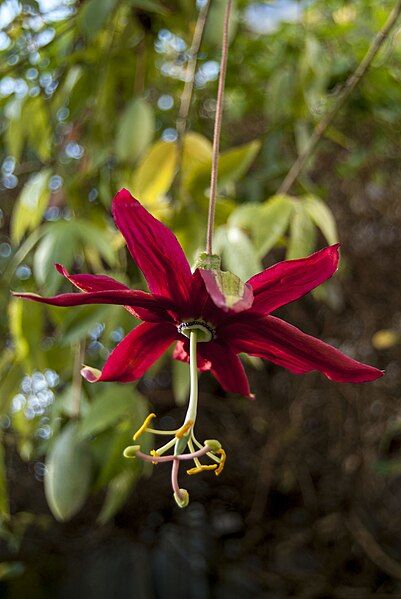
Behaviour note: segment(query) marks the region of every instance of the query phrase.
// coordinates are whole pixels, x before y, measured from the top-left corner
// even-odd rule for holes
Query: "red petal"
[[[179,340],[177,343],[173,353],[173,358],[177,360],[189,363],[190,359],[189,352],[189,340]],[[197,363],[199,371],[205,371],[210,370],[211,366],[210,361],[204,358],[201,354],[198,345],[197,352]]]
[[[147,281],[150,291],[174,299],[178,304],[188,299],[191,276],[190,266],[178,241],[172,232],[164,225],[150,214],[126,189],[122,189],[113,199],[112,210],[116,225],[125,238],[130,252],[137,265],[142,271]]]
[[[113,290],[117,289],[122,290],[128,290],[129,288],[125,285],[108,276],[104,275],[78,274],[72,275],[60,264],[55,264],[57,271],[70,281],[75,286],[82,291],[89,292],[98,291]]]
[[[243,352],[269,360],[274,363],[280,365],[297,374],[301,374],[317,370],[321,372],[329,379],[339,382],[365,382],[377,379],[383,375],[383,371],[352,359],[333,347],[311,336],[304,333],[297,328],[273,316],[263,317],[247,313],[242,319],[227,325],[222,333],[234,351]]]
[[[204,343],[201,347],[202,355],[211,362],[211,372],[218,381],[225,391],[240,394],[253,400],[254,395],[250,393],[249,382],[243,366],[238,356],[232,350],[228,344],[222,344],[215,341],[210,343]]]
[[[339,259],[339,243],[319,251],[306,258],[279,262],[271,267],[252,277],[248,282],[253,287],[254,295],[254,300],[251,310],[266,314],[271,312],[283,305],[298,299],[322,283],[333,275],[337,268]]]
[[[232,352],[228,346],[216,342],[198,343],[197,352],[198,369],[201,371],[211,370],[213,375],[227,392],[238,393],[252,399],[254,397],[250,392],[249,383],[240,359]],[[189,362],[189,344],[187,340],[183,341],[179,340],[173,354],[174,358],[185,362]]]
[[[150,367],[166,350],[177,337],[178,333],[174,325],[160,323],[156,324],[150,323],[142,323],[128,334],[115,348],[110,355],[103,368],[102,372],[86,366],[81,370],[81,374],[90,382],[105,381],[131,382],[141,377]]]
[[[74,285],[79,289],[85,292],[120,290],[130,291],[127,286],[106,275],[100,275],[82,274],[72,275],[60,264],[55,264],[57,271],[70,281]],[[136,309],[126,304],[125,308],[132,314],[139,319],[152,322],[160,319],[160,308],[156,311],[137,307]],[[166,318],[169,319],[169,318],[166,314]]]
[[[43,297],[33,293],[17,293],[13,292],[13,296],[38,302],[56,306],[65,307],[92,304],[113,304],[125,306],[129,306],[136,309],[143,308],[152,312],[156,320],[167,318],[166,310],[173,308],[169,301],[162,298],[156,298],[149,294],[141,291],[123,290],[118,290],[113,290],[78,293],[68,293],[50,297]]]

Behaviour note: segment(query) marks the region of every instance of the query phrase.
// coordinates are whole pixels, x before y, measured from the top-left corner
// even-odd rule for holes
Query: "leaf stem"
[[[207,228],[206,249],[206,254],[212,254],[212,248],[215,214],[217,187],[219,152],[224,95],[225,79],[227,67],[227,63],[229,44],[229,24],[232,5],[232,0],[227,0],[224,18],[222,48],[218,87],[216,109],[214,129],[212,163],[210,187],[208,218]]]
[[[382,29],[377,33],[364,57],[354,72],[346,81],[339,95],[335,104],[330,111],[325,114],[321,120],[317,123],[306,147],[296,160],[277,191],[277,194],[285,194],[289,192],[292,186],[302,171],[309,159],[315,150],[323,135],[337,114],[353,91],[360,82],[370,66],[373,60],[394,26],[401,12],[401,0],[399,0],[394,7]]]

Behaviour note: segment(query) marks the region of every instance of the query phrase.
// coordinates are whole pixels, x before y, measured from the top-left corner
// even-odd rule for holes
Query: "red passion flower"
[[[112,209],[115,224],[124,236],[131,255],[147,281],[150,293],[132,290],[109,276],[84,274],[71,275],[60,265],[56,265],[57,270],[82,292],[63,294],[47,298],[30,293],[14,293],[17,297],[63,307],[87,304],[120,304],[143,322],[129,333],[113,350],[101,371],[87,366],[82,369],[82,374],[89,382],[106,381],[131,382],[141,377],[146,370],[175,342],[174,359],[189,361],[188,330],[198,329],[197,359],[199,371],[211,371],[225,391],[252,397],[248,380],[238,354],[243,353],[262,358],[284,367],[295,374],[302,374],[317,370],[333,381],[359,383],[373,380],[383,375],[381,370],[354,360],[333,347],[303,332],[294,326],[270,314],[280,307],[300,298],[332,276],[338,267],[338,245],[330,246],[303,259],[283,261],[250,278],[246,285],[247,299],[231,307],[221,306],[210,282],[211,272],[199,269],[193,272],[176,237],[167,227],[152,216],[125,188],[114,197]]]

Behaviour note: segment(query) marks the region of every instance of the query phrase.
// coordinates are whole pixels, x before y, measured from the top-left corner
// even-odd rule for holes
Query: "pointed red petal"
[[[133,291],[128,289],[118,290],[114,290],[77,293],[68,293],[50,297],[43,297],[34,293],[22,293],[12,292],[13,296],[55,306],[66,307],[91,304],[113,304],[132,307],[136,310],[142,308],[151,311],[153,315],[153,319],[166,319],[166,310],[171,309],[173,304],[163,298],[156,298],[149,294],[141,291]]]
[[[252,399],[255,397],[250,392],[249,383],[242,364],[239,358],[232,352],[228,346],[214,341],[198,344],[197,349],[198,370],[205,371],[211,370],[212,374],[219,382],[225,391],[240,394]],[[173,358],[188,363],[190,358],[189,353],[189,344],[188,340],[179,340],[173,354]]]
[[[303,332],[297,328],[273,316],[264,317],[248,313],[243,319],[238,319],[225,327],[221,333],[235,352],[243,352],[269,360],[274,363],[284,367],[296,374],[302,374],[316,370],[321,372],[328,378],[334,381],[359,383],[375,380],[383,375],[383,371],[352,359],[333,347]]]
[[[142,376],[150,367],[167,349],[176,338],[177,340],[178,333],[175,325],[160,323],[156,324],[150,323],[142,323],[128,334],[116,347],[110,355],[101,372],[96,369],[86,366],[80,372],[89,382],[108,381],[130,382],[136,380]]]
[[[60,264],[55,264],[57,271],[66,278],[79,289],[86,292],[101,291],[117,289],[122,290],[127,290],[130,288],[109,276],[103,275],[81,274],[72,275]]]
[[[191,270],[180,244],[172,232],[164,225],[150,214],[126,189],[122,189],[113,199],[112,210],[116,225],[125,238],[130,252],[134,260],[143,273],[147,281],[150,291],[170,298],[181,304],[190,297],[188,293],[191,279]]]
[[[201,344],[202,355],[211,362],[211,372],[218,381],[225,391],[240,394],[253,400],[254,395],[250,393],[249,382],[243,366],[238,356],[231,350],[229,345],[215,342]]]
[[[271,312],[283,305],[298,299],[322,283],[333,275],[337,268],[339,259],[339,243],[319,251],[306,258],[279,262],[271,267],[252,277],[248,282],[253,287],[254,300],[251,310],[266,314]]]
[[[72,275],[60,264],[55,264],[57,271],[70,281],[75,286],[82,291],[87,292],[121,290],[130,291],[130,289],[125,285],[108,276],[104,275],[78,274]],[[161,317],[161,309],[159,305],[158,310],[152,310],[150,305],[148,309],[137,307],[135,308],[129,305],[125,305],[124,307],[137,318],[151,322],[157,320]],[[166,314],[166,318],[169,319],[169,318]]]

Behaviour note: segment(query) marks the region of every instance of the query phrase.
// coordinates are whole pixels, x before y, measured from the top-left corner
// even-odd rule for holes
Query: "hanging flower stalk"
[[[89,382],[116,381],[127,383],[138,380],[170,346],[175,343],[173,358],[190,364],[190,398],[183,424],[176,430],[161,430],[151,427],[156,414],[150,414],[132,438],[136,442],[146,432],[168,440],[149,454],[142,453],[140,443],[127,447],[123,455],[128,458],[137,458],[157,464],[171,462],[171,481],[175,500],[180,507],[186,507],[189,499],[188,492],[180,487],[178,478],[180,465],[190,466],[186,474],[193,475],[209,469],[219,476],[224,466],[227,455],[218,440],[198,441],[195,435],[198,401],[198,371],[210,371],[225,391],[254,399],[239,354],[244,353],[262,358],[281,366],[296,374],[302,374],[317,370],[333,381],[358,383],[375,380],[384,374],[381,370],[354,360],[336,349],[272,315],[276,309],[298,299],[330,278],[337,269],[339,257],[338,244],[323,249],[306,258],[280,262],[243,282],[233,274],[220,270],[220,257],[212,253],[213,224],[216,199],[219,143],[228,42],[228,28],[232,0],[228,0],[225,15],[222,59],[217,104],[206,250],[200,257],[193,272],[177,239],[167,227],[156,219],[124,188],[113,199],[112,212],[116,226],[125,238],[129,252],[146,279],[150,293],[132,290],[107,275],[71,274],[61,265],[56,265],[57,270],[81,291],[47,298],[31,293],[14,293],[17,297],[62,307],[90,304],[119,304],[143,322],[129,333],[113,350],[101,371],[85,365],[80,372]]]

